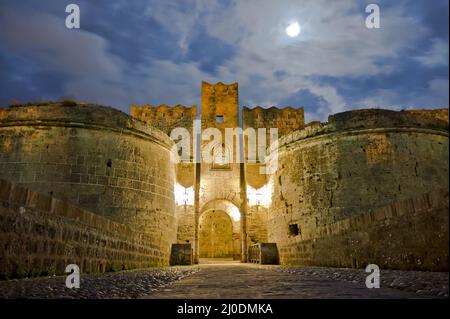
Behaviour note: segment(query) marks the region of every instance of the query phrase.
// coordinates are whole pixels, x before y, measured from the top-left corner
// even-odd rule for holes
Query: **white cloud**
[[[0,14],[0,21],[9,28],[2,28],[0,32],[0,40],[5,43],[11,48],[23,53],[25,55],[30,55],[37,56],[46,66],[56,70],[63,70],[75,76],[82,75],[91,72],[93,77],[100,75],[111,80],[119,79],[121,74],[120,69],[122,61],[108,52],[108,44],[103,38],[95,34],[81,30],[70,30],[65,28],[63,20],[47,14],[42,14],[22,15],[13,10],[3,9]]]
[[[206,7],[207,2],[203,1],[187,0],[179,1],[166,1],[152,2],[149,4],[145,13],[147,16],[152,17],[159,23],[165,27],[165,29],[173,34],[178,36],[178,43],[179,47],[183,53],[187,52],[192,33],[198,23],[200,12],[201,14],[202,8]],[[182,8],[186,8],[183,11]]]
[[[427,67],[446,66],[448,67],[449,57],[449,45],[448,41],[445,41],[441,39],[434,39],[431,46],[428,51],[421,55],[414,58]]]
[[[447,78],[445,79],[442,78],[438,79],[434,79],[429,82],[429,87],[430,91],[436,99],[437,101],[432,103],[439,103],[440,101],[449,101],[449,79]],[[437,105],[437,107],[448,107],[448,102],[447,103],[446,105]]]
[[[428,90],[424,91],[427,93],[420,92],[416,92],[412,90],[407,93],[401,92],[391,89],[380,89],[372,96],[365,98],[358,102],[355,107],[362,108],[385,108],[397,110],[419,108],[444,108],[448,107],[449,95],[449,79],[437,78],[428,82]],[[448,101],[444,103],[443,101]]]
[[[239,81],[241,100],[249,103],[266,105],[275,104],[304,88],[327,101],[328,108],[321,107],[313,113],[316,119],[325,120],[328,114],[343,111],[347,108],[344,97],[340,96],[334,87],[313,81],[310,76],[356,77],[369,76],[392,72],[392,65],[380,65],[380,59],[398,57],[402,50],[413,47],[418,39],[426,32],[414,18],[405,14],[404,8],[400,5],[383,9],[382,29],[376,30],[366,28],[364,7],[358,1],[290,0],[281,1],[261,0],[234,1],[229,8],[222,9],[218,1],[207,1],[208,5],[194,6],[194,12],[165,4],[159,8],[152,5],[152,15],[174,34],[180,33],[180,48],[186,50],[185,33],[190,31],[193,23],[202,24],[210,35],[234,47],[237,54],[218,68],[217,80],[228,82]],[[298,21],[302,27],[302,32],[299,37],[293,39],[286,36],[284,27],[293,21]],[[282,71],[285,75],[281,81],[273,74],[277,71]]]
[[[407,107],[406,105],[399,105],[398,102],[402,97],[399,92],[391,89],[378,89],[374,95],[366,97],[359,101],[356,107],[361,108],[385,108],[389,109],[400,110]]]
[[[64,19],[47,14],[38,13],[25,15],[5,7],[0,12],[0,21],[9,27],[0,29],[0,41],[7,44],[9,48],[23,55],[37,60],[45,70],[64,73],[67,77],[65,84],[65,92],[61,92],[61,96],[69,96],[82,97],[88,101],[103,103],[111,100],[110,95],[113,94],[117,99],[120,95],[119,102],[125,102],[125,92],[119,85],[123,74],[124,62],[118,57],[108,51],[108,42],[96,34],[82,30],[70,30],[65,27]],[[99,99],[99,95],[104,97]]]
[[[136,79],[132,82],[139,84],[130,90],[130,94],[139,97],[140,101],[135,101],[138,103],[163,104],[163,103],[171,105],[182,104],[188,105],[196,103],[200,95],[201,81],[214,80],[207,74],[201,70],[196,63],[176,63],[166,60],[154,60],[138,66],[135,71],[135,74],[130,75]]]
[[[69,78],[61,95],[76,95],[95,102],[108,103],[126,110],[130,103],[171,104],[193,104],[199,102],[201,80],[212,82],[222,81],[226,83],[239,82],[241,104],[270,106],[275,105],[302,90],[308,90],[324,102],[314,110],[308,110],[307,120],[325,120],[329,114],[357,107],[387,106],[399,109],[398,101],[425,102],[436,102],[449,93],[443,86],[448,83],[448,79],[435,79],[429,83],[428,94],[421,96],[412,92],[405,98],[398,92],[389,89],[379,90],[377,95],[363,99],[356,105],[347,105],[346,97],[340,95],[333,83],[325,84],[316,79],[322,76],[355,78],[375,76],[395,72],[395,65],[380,62],[402,57],[405,50],[413,48],[429,31],[415,17],[409,14],[404,2],[385,8],[381,3],[382,29],[367,29],[364,24],[366,15],[361,1],[291,0],[259,0],[231,1],[225,8],[220,0],[187,0],[183,1],[151,1],[144,13],[159,23],[173,36],[177,38],[178,50],[184,53],[188,52],[192,34],[201,30],[233,47],[233,56],[218,66],[214,75],[204,72],[196,62],[179,62],[150,58],[145,62],[132,68],[124,61],[110,52],[107,41],[96,34],[81,30],[66,30],[63,19],[43,14],[24,15],[10,10],[0,12],[0,19],[9,28],[0,30],[0,40],[15,50],[38,57],[47,69],[67,72]],[[428,66],[448,65],[448,43],[436,39],[430,50],[415,59]],[[285,27],[294,20],[300,23],[302,31],[298,38],[288,38],[285,33]],[[125,2],[121,1],[114,10],[125,10]],[[302,106],[300,101],[292,107]]]

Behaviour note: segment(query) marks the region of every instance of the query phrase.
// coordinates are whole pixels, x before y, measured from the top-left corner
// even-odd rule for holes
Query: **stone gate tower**
[[[241,147],[240,136],[238,132],[239,122],[238,83],[227,85],[222,83],[210,84],[202,81],[201,112],[201,124],[203,140],[200,141],[202,153],[206,150],[210,142],[209,129],[214,128],[221,130],[222,145],[218,145],[223,151],[222,158],[212,158],[212,163],[206,162],[204,157],[196,167],[196,196],[196,238],[195,252],[197,257],[232,257],[236,259],[246,260],[246,196],[244,166],[239,159]],[[227,144],[225,140],[225,128],[233,129],[233,144]],[[229,242],[228,247],[223,247],[216,242],[221,240]],[[233,232],[228,231],[226,224],[230,224],[230,220]],[[227,157],[229,161],[220,161]],[[228,214],[229,221],[224,220]],[[225,253],[232,250],[232,254]]]
[[[391,269],[448,271],[448,146],[448,109],[395,111],[378,109],[356,110],[330,115],[326,123],[312,122],[304,124],[304,108],[244,106],[240,114],[238,100],[238,84],[211,84],[202,82],[201,116],[196,106],[132,106],[129,115],[109,107],[68,101],[49,103],[18,105],[0,109],[0,247],[0,276],[28,276],[32,274],[64,274],[66,264],[77,263],[83,272],[100,272],[170,264],[171,256],[202,262],[210,258],[262,262],[262,247],[274,247],[281,264],[363,268],[372,263]],[[180,162],[173,161],[172,150],[181,130],[204,155],[216,147],[226,151],[209,159],[192,149]],[[251,144],[240,135],[239,115],[245,133],[259,128],[258,145],[268,157],[254,160],[242,146]],[[259,145],[270,128],[276,128],[279,138],[276,143]],[[276,163],[276,170],[262,175],[259,168]],[[183,253],[175,254],[172,246],[183,247]]]

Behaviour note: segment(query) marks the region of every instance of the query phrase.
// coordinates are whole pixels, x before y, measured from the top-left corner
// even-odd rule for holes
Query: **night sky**
[[[396,109],[448,107],[449,93],[449,7],[449,0],[372,1],[272,0],[242,0],[238,1],[204,0],[69,1],[0,1],[0,105],[4,106],[15,100],[22,102],[41,100],[56,100],[67,95],[81,101],[110,105],[127,112],[131,104],[199,104],[201,81],[230,83],[239,82],[240,106],[305,106],[306,120],[325,120],[329,114],[351,109],[374,107]],[[71,3],[79,4],[81,11],[81,29],[65,28],[65,6]],[[381,10],[381,29],[367,29],[365,8],[368,3],[377,3]],[[299,37],[289,38],[284,31],[292,21],[297,21],[302,29]]]

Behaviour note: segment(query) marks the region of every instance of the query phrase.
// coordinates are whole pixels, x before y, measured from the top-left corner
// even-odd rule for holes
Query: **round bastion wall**
[[[268,224],[268,236],[270,242],[276,242],[281,250],[281,260],[288,252],[283,252],[283,247],[289,247],[305,238],[313,238],[316,229],[389,204],[398,200],[406,199],[437,190],[449,188],[449,171],[448,109],[428,111],[403,111],[399,112],[377,109],[368,109],[340,113],[329,117],[328,123],[313,123],[303,129],[284,136],[279,140],[278,169],[270,178],[273,188]],[[273,164],[275,159],[273,151],[271,157]]]
[[[170,158],[171,141],[167,135],[160,131],[132,118],[124,113],[109,107],[85,104],[69,105],[55,103],[39,106],[19,106],[0,109],[0,178],[15,182],[36,191],[49,194],[100,215],[128,226],[135,231],[145,232],[154,238],[153,246],[161,252],[158,258],[163,265],[169,262],[170,244],[176,242],[176,230],[174,198],[173,190],[175,177],[174,165]]]

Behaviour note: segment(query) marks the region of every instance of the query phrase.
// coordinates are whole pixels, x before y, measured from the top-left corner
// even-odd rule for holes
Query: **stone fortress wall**
[[[191,135],[192,139],[190,154],[191,158],[193,157],[194,129],[193,124],[197,117],[197,105],[189,106],[177,105],[172,107],[164,104],[157,106],[147,104],[142,106],[134,105],[130,106],[130,115],[134,118],[145,123],[151,127],[158,129],[170,136],[173,129],[178,128],[184,128],[188,130]],[[194,186],[194,164],[187,162],[181,162],[176,165],[176,178],[179,183],[185,187],[189,187]]]
[[[283,136],[293,131],[298,130],[303,128],[305,124],[304,115],[304,108],[302,107],[297,108],[287,107],[280,108],[274,107],[264,108],[260,106],[257,106],[252,108],[246,107],[243,108],[243,125],[244,129],[248,127],[256,128],[278,128],[278,136]]]
[[[277,243],[282,263],[348,267],[377,263],[388,268],[448,270],[448,211],[442,208],[448,195],[449,178],[448,173],[448,110],[412,111],[392,111],[372,109],[351,111],[330,116],[328,123],[316,124],[284,136],[280,140],[278,151],[278,172],[270,177],[273,189],[268,226],[268,240]],[[431,193],[436,202],[418,200],[426,193]],[[349,235],[343,225],[352,225],[358,223],[353,234]],[[406,200],[411,200],[414,206],[404,204]],[[377,208],[386,207],[380,212]]]
[[[69,106],[57,103],[48,105],[4,108],[0,110],[0,178],[10,181],[34,191],[44,193],[129,227],[135,231],[149,234],[160,255],[154,261],[159,264],[167,264],[170,251],[170,244],[176,239],[176,222],[174,212],[174,192],[175,170],[170,155],[170,149],[173,143],[166,134],[112,108],[83,104]]]
[[[225,128],[238,128],[239,122],[238,87],[237,83],[227,85],[220,83],[214,85],[204,82],[202,84],[202,105],[201,124],[202,130],[209,128],[216,128],[220,130],[222,135],[222,143],[225,147]],[[241,165],[234,160],[226,167],[216,166],[212,164],[202,163],[200,168],[201,172],[199,195],[199,205],[201,207],[217,199],[225,199],[234,203],[239,209],[242,201],[241,194],[241,182],[240,177],[241,169]],[[210,142],[202,141],[201,146],[202,148]],[[234,157],[237,155],[234,147]],[[221,122],[218,121],[218,117],[222,118]]]
[[[304,118],[304,108],[302,107],[295,109],[290,107],[280,108],[275,107],[263,108],[259,106],[253,107],[255,108],[244,107],[242,115],[243,129],[252,128],[255,130],[257,142],[261,138],[258,133],[258,129],[262,128],[266,129],[266,144],[267,148],[271,144],[270,135],[270,128],[276,128],[277,130],[278,138],[287,134],[293,131],[302,129],[305,125]],[[257,189],[263,186],[267,183],[267,175],[259,173],[262,166],[263,158],[259,157],[256,162],[249,161],[248,154],[249,145],[247,137],[244,137],[244,143],[246,162],[245,167],[247,184]]]
[[[190,130],[197,115],[197,107],[131,106],[131,116],[112,108],[88,104],[51,103],[47,105],[18,106],[0,109],[0,178],[6,195],[2,197],[1,243],[3,252],[0,273],[48,273],[77,256],[84,272],[169,264],[170,244],[190,242],[198,252],[199,229],[203,220],[209,220],[205,227],[222,227],[224,239],[230,235],[228,216],[237,208],[241,215],[240,221],[232,221],[233,259],[239,259],[246,248],[255,243],[272,242],[277,243],[281,264],[359,267],[373,262],[387,268],[433,270],[448,270],[448,109],[434,110],[391,111],[374,109],[352,111],[331,115],[326,123],[315,122],[304,124],[304,109],[243,108],[243,128],[279,128],[278,170],[272,175],[259,174],[260,163],[231,164],[228,168],[208,164],[180,163],[175,165],[169,152],[173,144],[168,135],[174,127],[182,126]],[[238,86],[202,82],[202,127],[236,127],[238,122]],[[176,184],[197,190],[195,204],[180,205],[175,202],[174,188]],[[261,205],[250,201],[249,191],[261,191],[269,202]],[[34,234],[46,243],[39,246],[25,243]],[[43,198],[43,207],[35,208],[29,196]],[[41,195],[22,195],[20,202],[10,201],[18,189],[18,193]],[[205,228],[202,236],[212,243],[216,240]],[[54,202],[70,211],[54,213]],[[81,238],[88,238],[89,245],[73,243]],[[13,255],[19,242],[23,255]],[[96,225],[91,238],[89,225]],[[217,254],[211,245],[208,255]],[[273,153],[273,144],[267,151]]]
[[[79,266],[82,273],[113,271],[167,265],[167,253],[160,245],[159,239],[148,233],[138,232],[130,227],[73,205],[49,195],[36,192],[11,182],[0,179],[0,279],[23,277],[60,275],[65,273],[66,265],[75,264]]]
[[[243,233],[242,221],[246,211],[244,207],[244,182],[241,177],[242,165],[236,161],[232,159],[229,165],[219,165],[203,162],[197,166],[200,173],[196,181],[198,186],[198,207],[195,217],[194,231],[197,226],[199,231],[195,234],[194,239],[197,244],[194,248],[194,252],[199,258],[216,256],[225,258],[230,257],[236,260],[244,260],[242,245],[248,246],[241,241],[248,239]],[[225,128],[237,128],[239,124],[239,112],[238,83],[226,84],[222,83],[212,84],[202,82],[201,93],[201,125],[202,131],[212,127],[220,130],[222,137],[221,143],[225,151],[233,151],[233,159],[236,159],[236,148],[226,148],[225,139]],[[241,215],[239,222],[234,222],[231,215],[233,208]],[[202,140],[200,143],[202,151],[209,142]],[[222,238],[225,245],[217,244],[216,237]],[[240,142],[235,140],[235,145]]]
[[[183,127],[192,130],[194,120],[196,120],[197,112],[197,106],[195,105],[189,107],[181,105],[177,105],[173,107],[164,104],[157,106],[147,104],[142,106],[132,105],[130,108],[130,115],[134,118],[147,123],[152,127],[159,129],[169,135],[174,128],[179,127]]]

